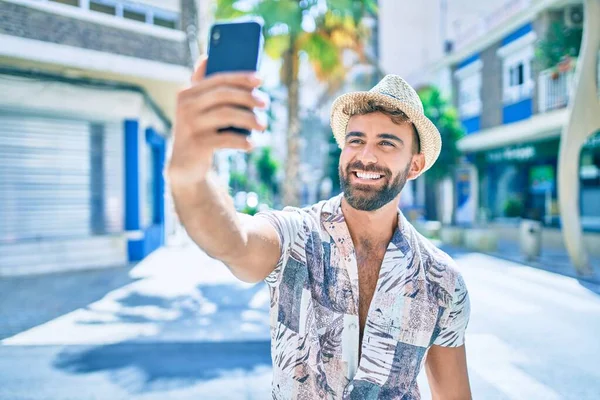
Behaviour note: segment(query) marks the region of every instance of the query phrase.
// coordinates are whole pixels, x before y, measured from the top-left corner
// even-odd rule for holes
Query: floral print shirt
[[[320,399],[420,399],[417,377],[424,364],[427,351],[433,345],[455,347],[463,345],[470,312],[469,298],[465,284],[453,260],[418,233],[399,211],[398,227],[390,242],[382,263],[375,292],[368,312],[359,360],[359,309],[358,268],[353,243],[341,210],[342,194],[308,208],[302,209],[288,207],[282,211],[269,211],[257,214],[258,218],[266,218],[276,229],[280,237],[281,257],[276,268],[266,279],[270,292],[270,308],[273,372],[272,398],[309,400]]]

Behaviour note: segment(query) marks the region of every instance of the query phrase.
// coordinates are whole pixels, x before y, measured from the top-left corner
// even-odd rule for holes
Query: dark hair
[[[417,154],[421,152],[420,140],[418,132],[413,122],[411,122],[409,117],[402,111],[384,104],[379,103],[373,100],[368,100],[367,102],[363,102],[346,105],[343,111],[346,114],[351,116],[356,115],[363,115],[378,112],[388,115],[394,124],[400,125],[410,123],[413,129],[413,143],[412,150],[413,154]]]

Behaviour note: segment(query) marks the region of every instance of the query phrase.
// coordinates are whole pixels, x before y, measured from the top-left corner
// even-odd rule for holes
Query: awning
[[[567,108],[535,115],[528,119],[514,123],[502,125],[471,134],[460,140],[457,144],[458,148],[464,153],[477,152],[511,145],[521,143],[533,142],[541,140],[559,137],[561,134],[563,126],[568,122],[569,111]]]

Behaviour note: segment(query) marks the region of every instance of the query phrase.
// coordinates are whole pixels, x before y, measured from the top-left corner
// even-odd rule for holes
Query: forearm
[[[209,172],[204,179],[190,183],[175,182],[171,184],[175,208],[181,222],[192,240],[210,256],[226,263],[235,261],[236,256],[242,252],[247,242],[247,235],[238,217],[231,197],[218,183],[215,175]]]
[[[428,352],[425,367],[429,385],[431,389],[432,396],[432,400],[471,400],[472,398],[469,381],[465,346],[455,347],[444,347],[433,345]]]

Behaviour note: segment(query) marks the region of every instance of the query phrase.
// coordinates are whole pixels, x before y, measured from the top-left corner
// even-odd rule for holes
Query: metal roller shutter
[[[121,123],[103,123],[11,113],[0,110],[0,275],[26,272],[33,273],[68,268],[82,268],[126,263],[125,239],[123,233],[123,178],[124,172],[123,149],[123,131]]]
[[[11,242],[32,239],[40,240],[49,238],[83,236],[90,234],[90,131],[88,122],[0,114],[0,222],[0,242]]]

